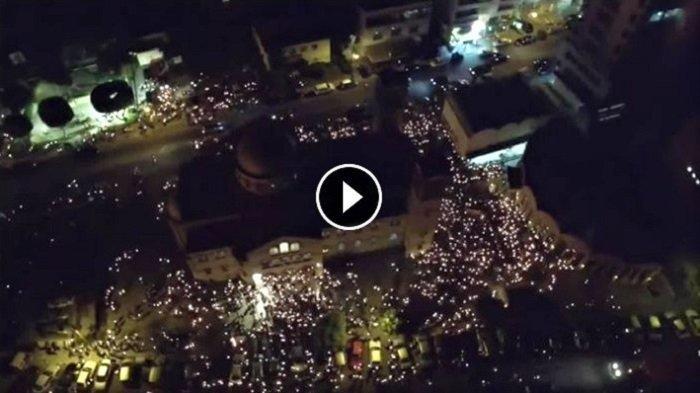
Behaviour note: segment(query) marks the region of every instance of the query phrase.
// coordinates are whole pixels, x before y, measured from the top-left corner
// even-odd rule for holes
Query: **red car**
[[[363,360],[364,344],[360,339],[355,339],[350,342],[350,368],[356,372],[361,372],[363,367]]]

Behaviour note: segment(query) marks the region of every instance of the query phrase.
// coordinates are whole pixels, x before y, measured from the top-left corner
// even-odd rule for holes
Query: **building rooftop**
[[[299,151],[298,173],[299,178],[295,185],[272,195],[261,196],[249,192],[240,186],[235,176],[235,157],[227,156],[199,157],[181,167],[180,181],[176,198],[183,221],[190,223],[210,219],[210,223],[189,226],[187,249],[191,252],[228,246],[232,246],[234,255],[241,258],[249,251],[269,241],[282,236],[315,237],[320,238],[322,229],[328,227],[316,210],[314,194],[317,182],[328,169],[343,163],[354,163],[365,166],[377,176],[383,191],[383,205],[378,217],[394,216],[405,212],[407,195],[414,163],[410,142],[401,135],[363,135],[355,138],[335,141],[326,141],[305,147]]]
[[[411,0],[359,0],[358,4],[363,10],[370,11],[383,9],[387,8],[403,6],[411,4],[429,4],[431,1]]]
[[[450,93],[449,100],[454,103],[470,126],[473,131],[477,133],[488,129],[499,128],[514,122],[519,122],[527,118],[543,116],[551,113],[551,109],[545,98],[532,90],[519,76],[515,76],[507,79],[501,79],[458,88]]]
[[[297,151],[296,142],[292,134],[293,130],[291,125],[281,122],[264,119],[250,125],[242,130],[241,136],[236,145],[236,163],[239,169],[248,175],[259,178],[269,178],[292,172],[295,164]]]
[[[254,24],[254,28],[262,41],[265,45],[275,47],[283,47],[296,44],[330,38],[334,31],[334,27],[331,21],[321,15],[313,15],[318,11],[311,12],[304,14],[303,18],[290,16],[283,18],[279,18],[266,21],[260,21]]]

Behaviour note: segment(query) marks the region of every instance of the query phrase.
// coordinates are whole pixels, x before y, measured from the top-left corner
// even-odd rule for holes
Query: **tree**
[[[324,323],[323,336],[326,345],[334,349],[342,349],[347,341],[347,320],[345,314],[341,311],[334,311],[328,315]]]
[[[6,117],[2,125],[2,132],[9,134],[13,138],[21,138],[27,136],[32,131],[33,125],[29,119],[25,115],[19,114],[13,114]]]
[[[103,113],[108,113],[117,111],[126,108],[134,102],[134,95],[130,86],[124,80],[115,80],[109,82],[103,83],[95,87],[92,91],[90,97],[91,102],[96,111]]]
[[[39,116],[44,123],[50,127],[62,127],[71,121],[74,116],[73,110],[65,99],[59,96],[55,96],[44,99],[40,103],[38,109]]]

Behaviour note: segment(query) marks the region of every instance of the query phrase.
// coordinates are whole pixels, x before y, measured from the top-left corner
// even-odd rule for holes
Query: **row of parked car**
[[[97,360],[87,360],[80,364],[71,363],[63,368],[56,366],[41,372],[37,377],[33,386],[33,391],[37,393],[43,392],[72,391],[106,391],[115,378],[125,387],[137,387],[145,382],[150,387],[155,387],[159,385],[163,371],[163,362],[143,359],[127,359],[117,363],[108,358]]]
[[[418,370],[433,365],[440,348],[440,336],[429,336],[422,334],[417,334],[408,339],[403,335],[394,336],[384,342],[378,336],[370,339],[353,338],[348,341],[345,348],[332,352],[314,349],[314,345],[296,344],[284,349],[279,343],[273,343],[266,339],[248,338],[246,342],[240,340],[233,356],[228,381],[229,386],[242,386],[248,381],[259,381],[285,373],[284,367],[288,367],[291,374],[300,380],[315,378],[317,374],[313,369],[331,364],[342,374],[349,374],[355,377],[362,377],[366,373],[380,373],[389,362],[396,362],[399,368],[406,370],[414,367]]]
[[[630,323],[635,332],[644,335],[653,341],[661,341],[666,336],[675,336],[681,339],[688,338],[692,336],[700,337],[700,313],[693,309],[689,309],[682,312],[667,311],[661,315],[652,314],[647,316],[632,315],[630,318]]]

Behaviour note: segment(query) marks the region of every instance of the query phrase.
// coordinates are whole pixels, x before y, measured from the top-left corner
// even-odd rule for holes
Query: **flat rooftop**
[[[456,107],[475,133],[490,129],[499,128],[511,123],[519,122],[527,118],[537,117],[551,114],[551,108],[543,96],[533,90],[518,76],[505,79],[501,79],[459,88],[455,91],[450,92],[449,99]]]
[[[422,0],[363,0],[359,0],[358,5],[364,10],[370,11],[388,8],[395,7],[403,6],[411,4],[417,4],[430,3],[430,1]]]
[[[184,222],[217,219],[203,225],[188,228],[188,239],[187,250],[191,252],[230,246],[237,257],[243,257],[249,251],[269,241],[282,236],[312,237],[320,238],[322,230],[328,226],[318,213],[315,204],[315,188],[318,181],[327,170],[341,163],[354,163],[365,166],[377,176],[383,191],[383,203],[378,218],[398,215],[406,212],[406,202],[414,164],[410,142],[401,135],[380,135],[361,135],[355,138],[324,142],[306,146],[299,152],[298,182],[290,188],[268,196],[254,195],[240,186],[235,176],[235,159],[231,156],[200,157],[182,166],[180,174],[180,181],[176,198]]]

